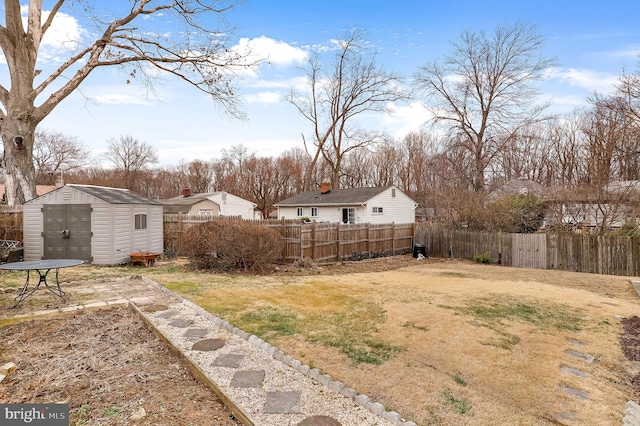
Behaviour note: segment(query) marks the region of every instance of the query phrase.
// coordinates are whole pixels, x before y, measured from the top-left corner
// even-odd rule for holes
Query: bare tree
[[[434,118],[433,122],[444,126],[457,136],[453,140],[473,158],[472,190],[482,192],[485,187],[485,170],[513,135],[519,133],[521,129],[541,119],[545,105],[535,105],[534,101],[539,91],[531,84],[542,78],[544,71],[554,64],[553,60],[538,56],[537,52],[542,45],[542,40],[533,26],[517,23],[510,26],[503,25],[497,26],[492,38],[483,32],[477,33],[465,31],[457,42],[453,43],[453,52],[445,56],[439,61],[426,64],[415,74],[415,84],[427,95]]]
[[[212,190],[214,183],[214,168],[213,163],[200,160],[195,160],[188,163],[184,163],[178,166],[178,169],[183,177],[183,187],[189,188],[194,193],[205,193]]]
[[[121,174],[124,187],[130,190],[136,190],[139,185],[137,180],[141,178],[144,170],[150,165],[158,162],[157,154],[152,146],[147,143],[139,141],[128,135],[124,135],[117,139],[110,139],[108,151],[105,153],[105,157]]]
[[[4,147],[3,169],[5,180],[7,201],[11,206],[35,197],[35,169],[32,161],[36,127],[46,117],[96,69],[111,66],[127,67],[130,76],[138,76],[149,84],[157,73],[149,72],[150,67],[178,78],[212,96],[213,100],[231,114],[239,115],[236,92],[231,83],[237,66],[248,66],[246,60],[247,53],[238,53],[229,48],[226,28],[211,28],[206,22],[221,16],[235,4],[235,0],[136,0],[120,11],[120,15],[113,14],[114,8],[100,2],[95,3],[100,10],[94,10],[94,3],[59,0],[52,2],[51,11],[43,10],[43,0],[30,0],[26,9],[26,25],[24,25],[22,3],[18,0],[4,0],[5,23],[0,28],[0,45],[11,81],[0,84],[0,132]],[[57,24],[57,17],[65,14],[76,17],[85,16],[94,24],[90,31],[81,32],[77,39],[64,40],[65,44],[73,47],[58,68],[48,73],[44,64],[38,61],[43,39],[49,30]],[[86,39],[86,34],[96,35],[94,40]],[[159,20],[148,19],[155,16],[163,17]]]
[[[63,134],[60,132],[43,130],[41,131],[36,131],[34,148],[33,153],[33,159],[36,169],[38,183],[45,184],[53,184],[58,174],[71,171],[77,168],[85,166],[90,163],[90,151],[76,137]]]
[[[371,145],[382,139],[380,134],[365,130],[357,125],[356,119],[366,112],[383,112],[390,102],[406,99],[406,95],[399,86],[400,78],[377,64],[375,55],[366,49],[361,31],[355,30],[344,35],[331,52],[331,62],[327,65],[322,62],[320,50],[310,57],[306,70],[309,87],[308,93],[302,94],[292,90],[288,100],[313,126],[311,141],[302,136],[305,146],[311,157],[305,183],[305,189],[311,189],[310,177],[321,156],[331,169],[331,179],[334,187],[340,187],[340,176],[342,164],[346,154],[355,149]]]

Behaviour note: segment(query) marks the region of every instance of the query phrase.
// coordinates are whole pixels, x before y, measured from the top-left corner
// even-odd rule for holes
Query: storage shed
[[[23,207],[24,251],[24,260],[56,259],[67,258],[84,260],[88,263],[99,265],[114,265],[130,261],[129,253],[141,251],[163,253],[163,208],[161,204],[125,189],[73,184],[67,184],[48,193],[26,202]]]

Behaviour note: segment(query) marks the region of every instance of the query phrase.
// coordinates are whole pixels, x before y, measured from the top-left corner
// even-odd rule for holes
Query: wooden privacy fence
[[[4,206],[0,208],[0,240],[8,240],[23,241],[23,214],[21,208],[8,208]]]
[[[562,234],[516,234],[476,232],[444,229],[421,225],[417,225],[414,238],[416,243],[424,244],[428,255],[436,257],[449,257],[473,260],[476,256],[485,253],[493,260],[507,266],[558,270],[628,276],[640,276],[640,237],[620,237]]]
[[[281,258],[282,262],[288,263],[307,258],[319,263],[348,260],[359,260],[365,258],[407,253],[411,251],[413,244],[414,224],[370,224],[310,223],[303,223],[298,220],[266,220],[262,221],[251,221],[272,228],[281,234],[285,244]],[[190,226],[212,220],[241,220],[236,218],[224,218],[196,215],[164,214],[164,235],[165,247],[177,254],[181,252],[183,232]]]
[[[321,263],[348,260],[360,260],[366,258],[407,253],[412,250],[414,228],[413,224],[361,224],[317,223],[303,224],[298,221],[289,222],[281,221],[280,225],[271,223],[266,225],[279,231],[285,240],[285,249],[282,257],[285,263],[307,258]]]

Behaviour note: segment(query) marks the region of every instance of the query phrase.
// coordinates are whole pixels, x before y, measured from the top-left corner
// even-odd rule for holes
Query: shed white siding
[[[91,247],[93,260],[93,263],[100,264],[116,264],[111,255],[112,249],[115,243],[114,233],[110,231],[114,228],[114,206],[105,202],[92,204],[92,210],[91,225],[93,234]]]

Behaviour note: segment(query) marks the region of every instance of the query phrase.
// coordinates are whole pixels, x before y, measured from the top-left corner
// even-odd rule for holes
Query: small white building
[[[113,265],[128,262],[130,258],[128,253],[143,251],[158,253],[163,253],[163,213],[161,204],[125,189],[84,185],[68,184],[26,202],[23,206],[24,260],[59,259],[78,259],[97,265]]]
[[[214,217],[220,216],[237,217],[244,219],[256,219],[255,209],[257,204],[224,191],[208,193],[198,193],[192,194],[186,188],[181,196],[166,199],[158,200],[164,207],[164,213],[178,213],[194,215],[206,215]]]
[[[278,219],[306,219],[319,222],[339,222],[347,224],[358,223],[370,223],[374,224],[387,223],[410,223],[415,222],[415,210],[418,204],[395,186],[343,189],[332,189],[324,183],[320,190],[305,192],[281,201],[275,204],[278,210]]]

